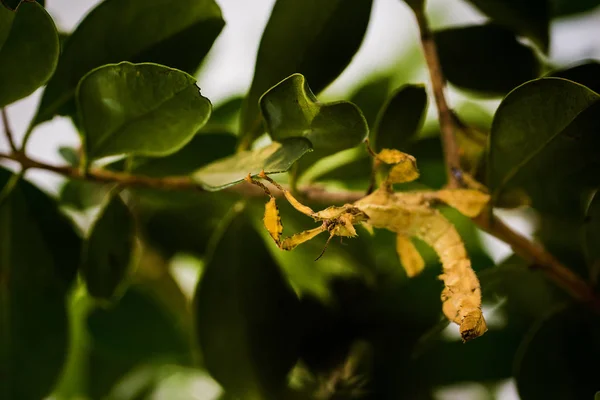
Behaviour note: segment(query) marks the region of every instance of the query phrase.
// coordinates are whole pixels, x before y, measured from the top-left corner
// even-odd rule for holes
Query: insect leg
[[[282,191],[284,195],[290,204],[297,210],[302,213],[306,215],[314,218],[315,212],[308,206],[304,205],[294,198],[292,194],[268,176],[262,171],[258,176],[261,178],[266,180]]]

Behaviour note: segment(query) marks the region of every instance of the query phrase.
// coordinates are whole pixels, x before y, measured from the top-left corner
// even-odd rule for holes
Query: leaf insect
[[[257,176],[281,190],[287,201],[298,211],[321,223],[318,227],[298,233],[286,238],[282,237],[283,226],[274,196],[264,184],[248,175],[246,181],[262,188],[269,197],[263,218],[264,226],[277,246],[283,250],[290,250],[324,232],[330,233],[327,243],[334,237],[356,237],[357,233],[354,226],[360,223],[369,230],[376,228],[389,230],[397,234],[396,248],[400,261],[409,277],[414,277],[423,270],[425,262],[409,238],[418,238],[433,248],[442,263],[443,271],[439,277],[445,285],[441,295],[443,313],[451,321],[458,325],[463,342],[479,337],[487,331],[487,326],[481,310],[481,291],[479,281],[473,269],[462,240],[454,226],[433,206],[439,203],[445,203],[471,218],[480,214],[489,201],[489,195],[477,189],[446,189],[431,191],[393,192],[393,184],[413,181],[419,177],[416,160],[413,156],[394,149],[382,149],[377,155],[369,149],[379,162],[391,166],[387,177],[376,190],[354,203],[341,206],[332,206],[316,212],[296,199],[290,192],[262,172]]]

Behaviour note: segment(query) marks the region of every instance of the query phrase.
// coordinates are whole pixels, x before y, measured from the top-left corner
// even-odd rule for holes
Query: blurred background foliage
[[[13,293],[0,298],[15,300],[1,320],[0,393],[8,399],[203,399],[529,399],[590,399],[600,388],[597,366],[600,354],[600,319],[515,255],[496,257],[493,243],[467,218],[445,206],[441,212],[457,226],[481,281],[489,332],[471,343],[462,344],[454,326],[449,326],[441,311],[440,265],[433,251],[420,241],[415,243],[428,265],[420,276],[408,280],[398,260],[392,232],[359,230],[358,238],[331,242],[323,258],[315,262],[327,239],[321,236],[290,253],[278,250],[261,224],[265,198],[245,198],[234,191],[202,192],[129,188],[119,193],[113,185],[66,179],[54,196],[23,180],[0,207],[0,261],[15,266]],[[375,148],[394,147],[416,156],[421,175],[417,182],[396,186],[397,190],[440,189],[446,181],[437,117],[421,50],[417,39],[401,50],[380,48],[398,55],[394,62],[353,80],[345,91],[331,85],[352,61],[367,32],[373,3],[392,0],[277,0],[264,30],[249,91],[215,103],[209,119],[186,143],[160,159],[138,149],[135,162],[110,161],[106,169],[156,177],[190,174],[241,149],[248,149],[292,135],[305,121],[276,99],[272,100],[291,127],[268,125],[278,114],[259,101],[266,91],[293,73],[302,73],[311,89],[302,92],[297,85],[280,96],[333,114],[323,129],[331,135],[308,154],[277,180],[298,186],[316,184],[325,189],[366,191],[372,180],[372,160],[359,143],[366,132]],[[44,2],[19,4],[18,0],[5,0],[0,8],[0,106],[11,104],[47,82],[31,127],[63,114],[81,129],[86,122],[77,118],[75,87],[92,68],[121,61],[158,63],[210,80],[204,60],[227,20],[214,0],[165,1],[103,0],[72,30],[56,34]],[[557,21],[599,16],[598,0],[468,1],[486,17],[483,24],[455,25],[443,8],[428,7],[443,70],[449,82],[464,170],[488,185],[503,166],[490,165],[490,132],[499,101],[520,84],[544,76],[562,77],[599,91],[600,63],[591,59],[550,62],[550,26]],[[586,163],[575,163],[585,149],[574,147],[554,165],[562,147],[547,151],[537,167],[516,177],[516,190],[498,190],[495,205],[533,224],[534,237],[568,266],[595,285],[598,280],[599,196],[591,197],[598,184],[598,137],[579,145],[587,146]],[[313,222],[282,201],[279,205],[286,235],[313,227]],[[329,102],[350,101],[361,109],[366,126],[340,127],[332,122],[355,119],[354,111]],[[84,150],[64,145],[57,150],[65,165],[81,166]],[[22,65],[30,65],[29,80],[13,90],[10,82]],[[581,132],[597,132],[592,116],[582,122]],[[0,168],[0,188],[12,182],[8,171]],[[537,112],[535,102],[521,112],[523,121]],[[339,128],[348,144],[331,136]],[[328,205],[306,201],[315,210]],[[560,105],[548,112],[563,113]],[[549,185],[530,184],[545,179]]]

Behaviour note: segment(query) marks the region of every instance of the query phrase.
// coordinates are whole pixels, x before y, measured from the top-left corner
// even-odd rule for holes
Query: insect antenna
[[[330,234],[329,238],[328,238],[322,251],[320,254],[314,261],[318,261],[324,254],[324,253],[327,248],[329,243],[334,236],[333,234]]]

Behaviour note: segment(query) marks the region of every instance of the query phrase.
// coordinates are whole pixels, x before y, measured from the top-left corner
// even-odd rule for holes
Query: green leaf
[[[587,210],[585,221],[585,247],[587,260],[589,265],[590,277],[591,281],[595,284],[597,284],[600,277],[600,198],[600,192],[597,190]]]
[[[18,8],[21,3],[25,1],[21,0],[1,0],[0,3],[10,10],[14,11]],[[45,5],[45,1],[43,0],[36,0],[42,7]]]
[[[600,63],[593,60],[591,60],[586,62],[575,65],[549,73],[547,76],[564,78],[583,85],[596,92],[596,93],[600,93]]]
[[[56,71],[43,95],[35,121],[39,123],[51,118],[54,114],[73,115],[75,108],[73,100],[78,82],[86,73],[105,64],[129,61],[134,63],[149,62],[161,64],[193,74],[207,53],[224,25],[220,9],[214,0],[182,0],[174,2],[170,0],[157,0],[150,2],[143,0],[107,0],[102,2],[86,16],[66,42]]]
[[[371,136],[372,146],[379,150],[383,148],[398,149],[404,149],[410,140],[414,138],[418,133],[423,124],[427,109],[428,101],[426,91],[424,85],[405,85],[398,89],[390,96],[385,104],[380,111],[374,128]]]
[[[261,134],[258,101],[263,93],[283,79],[294,73],[302,73],[312,84],[313,89],[317,94],[333,81],[347,66],[358,49],[363,39],[370,17],[372,0],[332,0],[325,2],[318,0],[297,1],[293,0],[277,0],[263,34],[258,52],[253,80],[242,110],[240,135],[244,135],[247,144]]]
[[[526,1],[518,0],[467,0],[482,12],[487,15],[496,23],[511,29],[517,33],[528,37],[545,52],[548,52],[549,42],[549,31],[550,7],[549,0],[530,0]]]
[[[525,190],[538,210],[551,213],[555,216],[568,214],[578,209],[584,188],[598,183],[598,160],[596,150],[600,144],[600,136],[596,134],[599,128],[596,116],[600,107],[600,96],[583,86],[560,78],[542,78],[525,84],[511,92],[502,102],[496,112],[491,129],[488,168],[488,184],[491,190],[493,203],[497,203],[502,192],[508,189],[520,188]]]
[[[198,340],[207,370],[229,393],[248,399],[282,398],[277,394],[284,388],[287,374],[298,358],[298,320],[299,301],[247,217],[238,205],[226,220],[217,236],[217,241],[195,293],[194,304]]]
[[[82,274],[87,286],[88,293],[95,298],[109,301],[114,299],[118,290],[127,276],[132,263],[135,240],[135,225],[134,218],[128,207],[121,198],[119,194],[114,194],[109,196],[108,200],[93,224],[85,244],[82,261]]]
[[[54,201],[27,181],[20,181],[11,193],[0,206],[0,397],[4,399],[44,399],[51,391],[60,375],[66,357],[69,332],[66,307],[66,296],[75,278],[79,261],[81,242],[72,225],[59,211]],[[0,168],[0,187],[4,187],[13,174]]]
[[[520,398],[524,400],[545,398],[550,399],[593,399],[599,390],[597,369],[594,367],[600,358],[600,317],[580,304],[563,308],[537,323],[525,337],[515,360],[516,366],[515,377]]]
[[[280,141],[288,138],[303,137],[309,140],[315,150],[321,155],[329,154],[355,146],[363,142],[368,134],[368,126],[360,110],[353,103],[342,101],[322,104],[317,100],[304,77],[299,74],[293,74],[269,90],[261,97],[260,102],[261,111],[266,123],[267,130],[273,140]]]
[[[193,173],[192,178],[207,190],[212,191],[221,190],[242,181],[249,174],[253,176],[264,170],[266,174],[285,172],[299,159],[306,153],[312,150],[310,142],[302,137],[292,137],[255,150],[244,151],[210,164]]]
[[[77,100],[84,137],[85,151],[89,160],[93,160],[110,155],[129,154],[148,156],[166,156],[182,148],[208,120],[211,110],[211,102],[201,95],[193,77],[181,71],[154,64],[133,64],[124,62],[117,64],[103,66],[87,74],[81,81],[77,89]]]
[[[435,41],[437,45],[440,61],[444,75],[451,83],[461,88],[485,94],[502,96],[524,82],[538,77],[540,72],[540,66],[535,54],[532,49],[520,43],[512,33],[504,28],[494,25],[475,25],[441,30],[434,33]]]
[[[29,95],[49,80],[57,65],[59,54],[59,43],[58,34],[51,17],[42,6],[37,3],[26,2],[21,5],[16,12],[0,7],[0,89],[0,107],[3,107]]]

